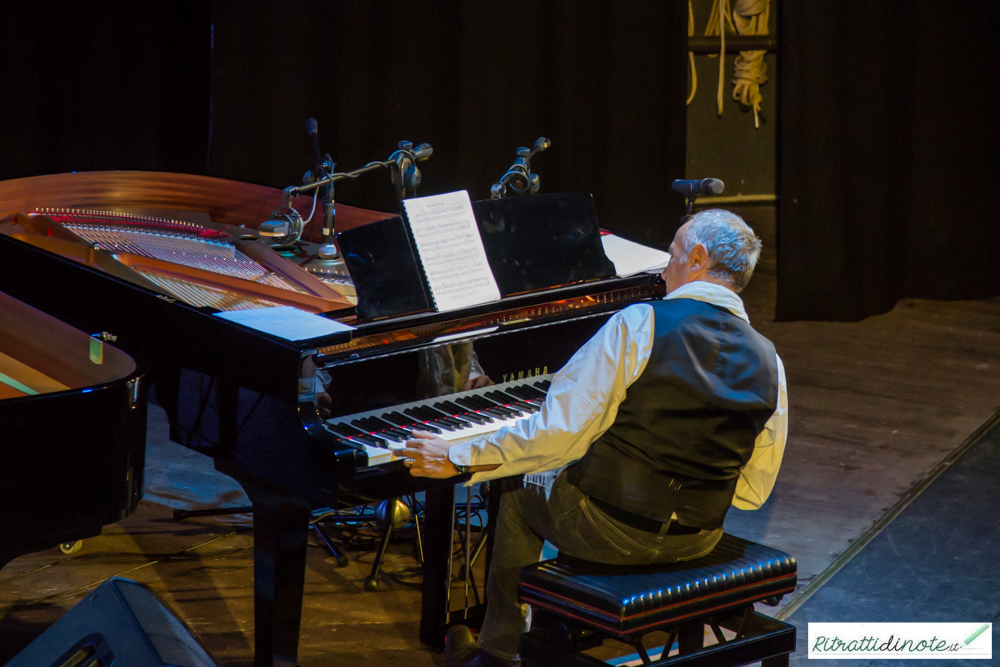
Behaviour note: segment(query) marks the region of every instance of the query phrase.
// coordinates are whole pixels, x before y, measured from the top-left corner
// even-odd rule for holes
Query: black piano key
[[[511,417],[521,416],[525,414],[525,410],[521,409],[518,405],[506,404],[499,404],[492,408],[493,409],[500,411]]]
[[[537,412],[540,406],[540,401],[524,399],[505,392],[496,392],[498,393],[502,393],[509,398],[510,401],[516,403],[518,407],[526,410],[530,412]]]
[[[528,395],[532,398],[545,399],[545,392],[533,386],[529,385],[523,385],[523,388]]]
[[[351,421],[351,425],[359,429],[366,434],[370,434],[373,432],[381,430],[380,428],[373,424],[367,419],[356,419]]]
[[[398,412],[392,412],[380,415],[382,419],[403,427],[414,425],[414,419],[403,415]]]
[[[458,425],[458,422],[451,420],[428,418],[423,411],[417,408],[406,408],[403,413],[413,416],[423,423],[416,424],[413,428],[420,429],[427,425],[437,429],[453,431],[458,430],[463,427]]]
[[[471,420],[481,424],[486,424],[494,422],[494,417],[483,412],[477,412],[470,408],[461,408],[460,414],[461,418]]]
[[[484,424],[492,422],[492,418],[481,414],[464,410],[460,410],[455,413],[455,418],[462,419],[477,424]]]
[[[435,409],[448,414],[453,415],[465,412],[465,411],[455,404],[445,400],[442,400],[432,405]]]
[[[388,433],[392,433],[396,435],[401,438],[401,441],[405,441],[413,438],[412,433],[408,430],[401,428],[394,428],[384,432]]]
[[[377,429],[382,431],[394,429],[394,425],[377,417],[372,416],[366,419],[367,422],[374,425]]]
[[[351,425],[361,430],[366,433],[377,430],[379,429],[373,427],[367,419],[358,418],[351,421]]]
[[[440,419],[431,421],[430,423],[434,424],[440,428],[454,432],[466,427],[469,424],[461,425],[456,421],[448,419]]]
[[[422,413],[436,419],[441,418],[446,418],[450,416],[450,415],[444,412],[437,410],[431,406],[426,405],[424,406],[420,406],[419,409]]]
[[[371,435],[395,442],[400,443],[408,439],[408,436],[404,436],[398,435],[394,433],[390,430],[381,430],[376,433],[371,434]]]
[[[495,390],[482,394],[490,400],[500,404],[505,405],[518,402],[520,400],[499,390]]]
[[[520,411],[498,404],[481,396],[473,397],[479,399],[479,402],[483,404],[484,408],[499,412],[507,417],[516,417],[522,414]]]
[[[418,422],[415,427],[419,428],[422,423],[435,424],[436,421],[434,417],[428,414],[424,411],[416,407],[411,407],[403,410],[404,414],[411,416]]]
[[[452,418],[462,420],[473,423],[484,423],[483,418],[475,415],[470,415],[468,410],[448,401],[442,401],[432,405],[435,410],[443,413]]]
[[[474,426],[483,425],[491,422],[492,420],[485,416],[478,413],[468,413],[466,412],[453,418],[466,421],[470,428]]]
[[[551,380],[544,380],[534,383],[534,386],[538,388],[543,392],[547,392],[551,384]]]
[[[429,420],[425,414],[415,408],[405,408],[402,413],[411,417],[417,422],[425,422]]]
[[[377,446],[387,449],[389,449],[389,442],[398,442],[393,439],[387,438],[381,432],[376,434],[369,434],[369,437],[376,439],[379,443]]]
[[[494,409],[499,406],[495,403],[487,399],[482,396],[476,395],[472,395],[467,398],[474,404],[478,405],[480,409]]]
[[[412,406],[403,410],[404,414],[409,415],[417,419],[424,421],[429,421],[436,417],[429,413],[420,406]]]
[[[478,404],[470,400],[470,397],[463,397],[456,398],[455,402],[464,407],[472,411],[477,411],[482,409]]]
[[[380,447],[385,448],[385,441],[370,435],[358,435],[353,437],[353,440],[362,442],[371,446]]]
[[[327,423],[329,428],[339,435],[346,437],[350,437],[362,434],[355,428],[343,423]]]
[[[522,402],[524,400],[507,392],[499,390],[494,390],[484,395],[496,402],[501,402],[505,404],[516,403]]]
[[[424,424],[423,420],[406,416],[398,412],[393,412],[380,415],[384,420],[393,422],[407,431],[420,430],[438,434],[442,431],[431,424]]]
[[[508,420],[512,415],[507,414],[502,412],[498,410],[491,409],[487,409],[480,412],[480,414],[485,413],[489,414],[499,420],[504,421]]]
[[[462,429],[470,426],[469,422],[451,416],[437,410],[429,406],[421,406],[421,410],[435,420],[444,422],[451,425],[457,429]]]
[[[523,400],[530,400],[539,398],[535,393],[530,393],[527,387],[520,385],[505,388],[505,392],[519,397]]]

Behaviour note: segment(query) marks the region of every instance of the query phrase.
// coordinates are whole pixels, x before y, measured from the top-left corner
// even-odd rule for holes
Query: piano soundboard
[[[326,420],[325,427],[340,438],[340,442],[364,451],[368,455],[367,467],[384,465],[400,458],[399,454],[414,431],[427,431],[446,441],[458,444],[483,438],[539,411],[544,401],[552,377],[550,373],[523,380],[517,380],[454,394]]]

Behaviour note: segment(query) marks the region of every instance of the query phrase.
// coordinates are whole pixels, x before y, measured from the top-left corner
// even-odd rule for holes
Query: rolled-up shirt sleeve
[[[452,463],[469,466],[500,465],[495,470],[474,474],[468,484],[515,475],[561,468],[581,458],[592,443],[611,426],[628,388],[638,379],[649,359],[652,344],[654,319],[653,310],[648,304],[636,304],[616,313],[553,377],[540,411],[483,439],[454,446],[448,453]]]

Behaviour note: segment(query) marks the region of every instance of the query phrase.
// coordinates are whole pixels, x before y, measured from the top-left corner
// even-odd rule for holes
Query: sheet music
[[[668,265],[670,258],[669,253],[653,248],[632,242],[612,234],[601,235],[601,240],[607,257],[615,264],[616,274],[620,277],[628,277],[640,273],[659,273]]]
[[[291,341],[299,341],[354,329],[355,328],[330,319],[288,306],[232,311],[215,313],[215,316]]]
[[[438,311],[442,312],[499,300],[501,296],[486,255],[467,191],[460,191],[440,195],[404,200],[403,204],[430,290]]]

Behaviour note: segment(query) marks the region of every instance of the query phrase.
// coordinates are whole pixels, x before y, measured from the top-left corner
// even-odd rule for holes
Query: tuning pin
[[[521,158],[529,158],[531,153],[531,149],[524,147],[518,147],[516,150],[516,155]]]
[[[405,151],[411,151],[413,147],[412,142],[406,140],[402,140],[398,142],[397,149]]]
[[[551,141],[546,137],[539,137],[534,143],[535,152],[543,151],[551,147]]]

